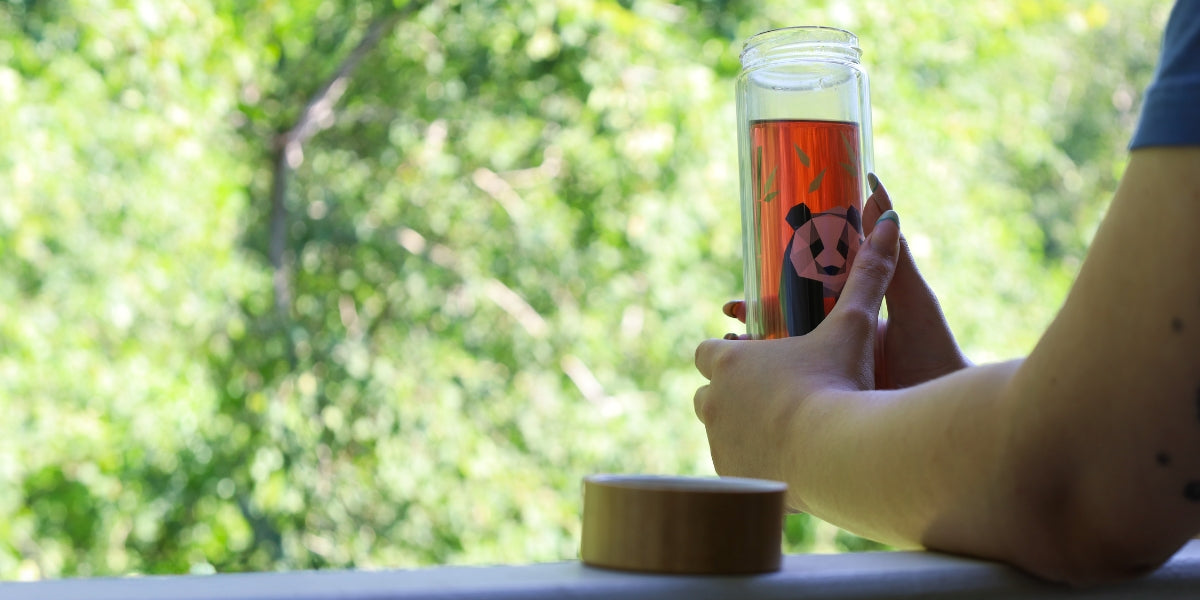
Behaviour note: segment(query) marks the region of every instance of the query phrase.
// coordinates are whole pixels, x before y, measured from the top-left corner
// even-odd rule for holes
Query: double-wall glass
[[[868,193],[866,175],[872,168],[871,125],[868,77],[860,62],[861,51],[855,34],[828,27],[791,27],[761,33],[747,40],[741,58],[742,70],[736,83],[747,324],[747,332],[757,340],[807,334],[828,314],[842,291],[852,259],[863,241],[862,204]]]

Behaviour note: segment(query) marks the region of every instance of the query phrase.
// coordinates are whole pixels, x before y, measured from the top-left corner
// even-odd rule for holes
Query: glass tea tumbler
[[[807,334],[830,312],[844,285],[851,262],[864,239],[862,217],[868,174],[873,168],[868,76],[861,64],[857,36],[847,31],[825,27],[790,27],[757,34],[745,42],[736,87],[747,334],[757,340]]]

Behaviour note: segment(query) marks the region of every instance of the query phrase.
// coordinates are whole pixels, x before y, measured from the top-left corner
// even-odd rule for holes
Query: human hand
[[[935,295],[918,270],[905,238],[901,233],[899,254],[895,273],[885,295],[889,318],[880,320],[875,338],[875,389],[892,389],[913,386],[971,365],[957,345]],[[864,205],[863,222],[866,235],[870,235],[880,215],[893,208],[888,191],[871,173],[868,177],[873,192]],[[744,301],[732,301],[724,305],[724,313],[744,323],[746,318]],[[725,339],[748,339],[748,335],[728,334]]]
[[[818,398],[823,392],[867,390],[874,386],[874,340],[877,331],[879,308],[896,268],[900,243],[899,222],[892,210],[883,214],[857,255],[840,298],[828,316],[808,335],[773,340],[706,340],[696,349],[695,364],[710,383],[698,389],[693,400],[696,414],[705,425],[714,465],[719,474],[762,478],[787,481],[789,457],[794,455],[793,423],[819,417],[821,410]],[[792,503],[802,509],[797,498],[793,497]]]

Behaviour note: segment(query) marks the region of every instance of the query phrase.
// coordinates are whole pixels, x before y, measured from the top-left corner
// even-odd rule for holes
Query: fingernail
[[[734,333],[729,333],[725,334],[723,339],[728,340],[736,340],[738,339],[738,335]]]
[[[869,186],[871,192],[875,192],[879,186],[880,183],[877,177],[874,173],[868,173],[867,178]]]
[[[875,227],[869,239],[870,245],[875,249],[894,254],[897,250],[899,242],[899,233],[900,223],[898,215],[894,210],[887,210],[876,220]],[[896,228],[894,232],[881,230],[879,226],[884,220],[891,221],[895,224]]]
[[[727,316],[736,318],[736,313],[733,311],[738,301],[731,301],[724,304],[722,308],[724,314]]]
[[[876,226],[880,223],[885,220],[890,220],[894,222],[899,228],[900,222],[897,212],[889,209],[880,215],[876,222]]]

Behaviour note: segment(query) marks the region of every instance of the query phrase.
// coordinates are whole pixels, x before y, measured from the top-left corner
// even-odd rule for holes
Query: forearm
[[[788,480],[794,505],[856,533],[902,547],[922,545],[928,532],[935,528],[952,528],[983,543],[971,553],[995,556],[997,549],[989,548],[984,532],[996,529],[995,513],[980,505],[996,499],[993,491],[1009,434],[1001,397],[1021,362],[1015,361],[969,368],[918,386],[895,391],[831,392],[813,400],[794,420],[789,455],[796,458]]]
[[[1167,559],[1194,531],[1195,511],[1159,489],[1170,475],[1161,463],[1181,459],[1156,449],[1126,413],[1092,411],[1091,418],[1074,413],[1075,399],[1089,396],[1103,403],[1113,395],[1075,382],[1064,388],[1059,377],[1039,378],[1048,361],[1036,352],[1025,360],[967,368],[916,387],[893,391],[833,392],[818,397],[794,420],[791,455],[797,458],[789,474],[790,499],[798,507],[855,533],[902,547],[923,547],[1007,562],[1045,578],[1078,584],[1119,579],[1143,573]],[[1127,430],[1130,440],[1108,434]],[[1145,445],[1141,454],[1129,450]]]

